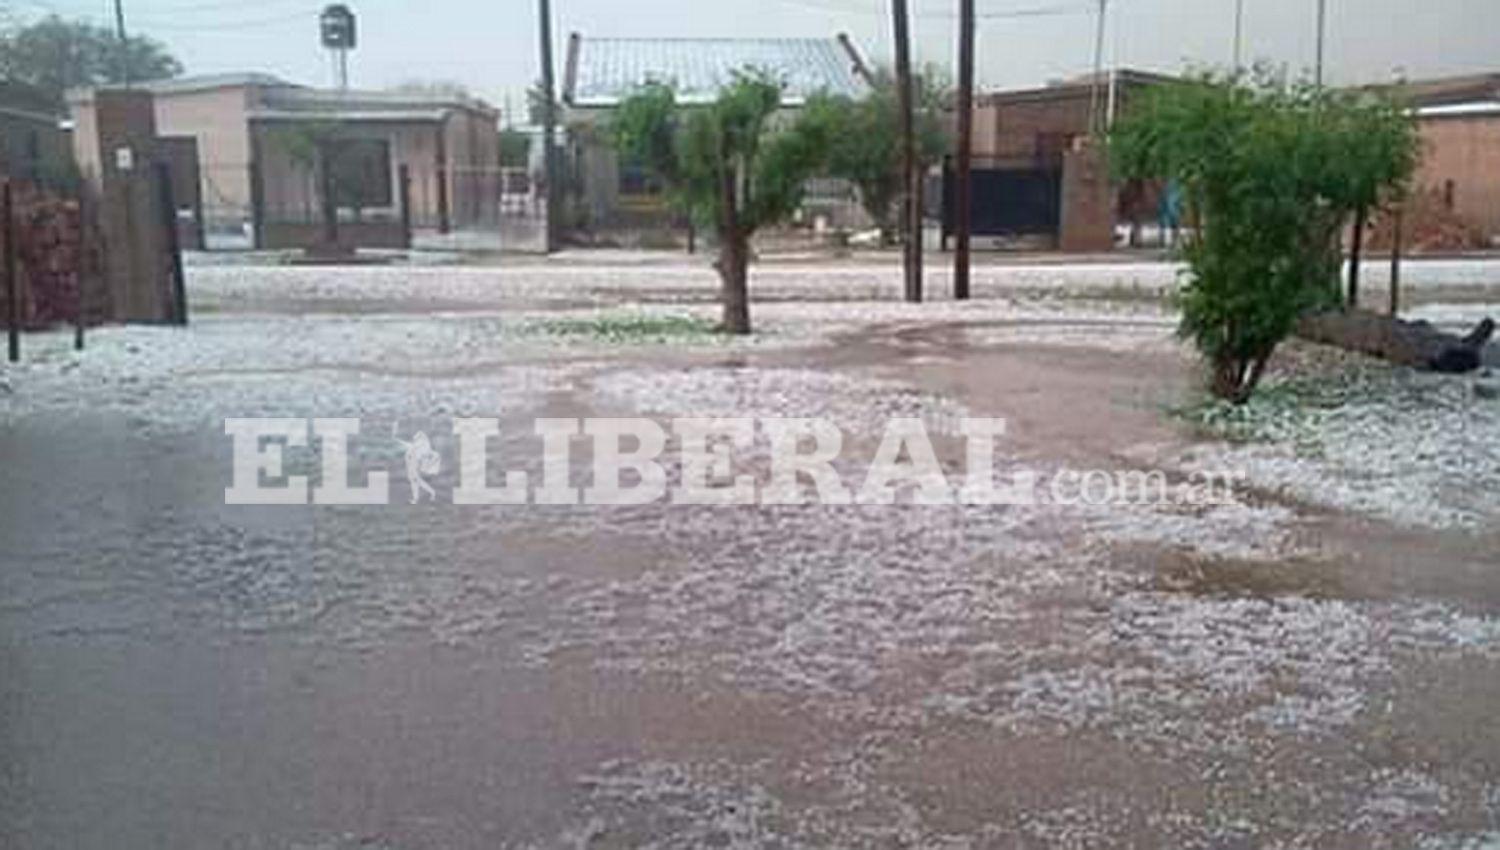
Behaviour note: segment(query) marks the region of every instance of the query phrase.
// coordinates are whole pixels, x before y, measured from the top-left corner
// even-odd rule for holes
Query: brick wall
[[[1422,120],[1420,128],[1423,145],[1423,158],[1414,181],[1418,190],[1441,196],[1453,213],[1481,231],[1489,240],[1500,236],[1500,115],[1479,116],[1430,118]]]
[[[1061,218],[1058,245],[1063,252],[1101,252],[1113,249],[1116,196],[1111,182],[1107,158],[1101,147],[1079,138],[1064,156],[1061,195]]]
[[[79,300],[83,281],[97,280],[102,256],[99,242],[91,236],[93,229],[85,228],[77,199],[50,194],[27,184],[13,184],[12,200],[22,324],[28,329],[39,329],[75,321],[81,308],[87,322],[92,323],[103,319],[86,289],[82,290],[85,301]],[[0,313],[6,310],[4,289],[0,286]]]
[[[1016,159],[1038,157],[1056,164],[1073,137],[1087,134],[1090,98],[1087,90],[1076,91],[1060,89],[1055,96],[1026,99],[981,101],[976,107],[974,149],[977,156]]]

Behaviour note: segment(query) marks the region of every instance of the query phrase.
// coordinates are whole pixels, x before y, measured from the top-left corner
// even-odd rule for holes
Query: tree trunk
[[[738,173],[728,151],[726,139],[720,138],[720,198],[719,255],[716,267],[721,279],[721,300],[723,311],[722,329],[728,333],[749,334],[751,330],[749,312],[748,273],[749,234],[744,231],[739,212]]]
[[[1306,317],[1299,323],[1297,334],[1307,340],[1362,353],[1418,369],[1451,373],[1469,372],[1487,364],[1500,364],[1500,350],[1489,344],[1496,323],[1487,318],[1466,336],[1460,337],[1441,331],[1424,321],[1412,322],[1364,311],[1356,311],[1330,312]]]
[[[1212,363],[1210,391],[1217,397],[1237,405],[1245,404],[1250,398],[1259,384],[1270,356],[1268,353],[1247,358],[1228,355],[1223,355]]]
[[[716,266],[721,282],[721,298],[723,313],[722,327],[725,332],[737,334],[749,334],[751,330],[749,310],[748,279],[749,246],[747,237],[742,233],[721,234],[720,253]]]
[[[321,217],[321,238],[325,247],[332,250],[338,243],[336,186],[333,173],[333,157],[326,143],[317,145],[317,170],[320,183]]]
[[[1368,213],[1366,207],[1361,206],[1356,211],[1353,227],[1349,273],[1347,305],[1350,309],[1359,307],[1360,271],[1364,239]]]

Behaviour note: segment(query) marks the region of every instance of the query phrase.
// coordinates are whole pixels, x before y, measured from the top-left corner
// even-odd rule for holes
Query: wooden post
[[[1390,315],[1394,317],[1400,314],[1400,281],[1403,244],[1403,229],[1404,207],[1398,204],[1393,211],[1393,236],[1391,258],[1389,302]]]
[[[201,174],[198,169],[194,167],[194,172],[198,180],[198,185],[193,193],[193,209],[192,213],[195,226],[194,241],[194,249],[201,252],[207,251],[206,228],[206,223],[204,219],[203,192]]]
[[[436,171],[438,216],[438,233],[447,235],[451,230],[451,217],[449,208],[448,173],[447,167],[439,166]]]
[[[1348,307],[1352,309],[1359,306],[1360,268],[1363,246],[1364,232],[1367,224],[1368,212],[1367,207],[1361,206],[1356,211],[1352,239],[1348,286]]]
[[[188,322],[185,283],[177,221],[178,216],[170,169],[166,163],[155,163],[155,171],[158,183],[158,194],[171,277],[172,323],[185,326]]]
[[[400,219],[404,245],[409,250],[412,245],[412,236],[411,185],[409,166],[405,163],[398,165],[398,187],[400,210]]]
[[[265,204],[262,180],[262,169],[259,161],[252,152],[252,160],[249,165],[249,171],[251,206],[252,250],[261,250],[266,247],[265,228]]]
[[[975,21],[974,0],[960,0],[959,73],[957,105],[958,113],[955,206],[956,230],[955,239],[954,299],[965,300],[970,297],[970,240],[972,224],[971,172],[972,158],[974,62]]]
[[[329,143],[323,142],[318,145],[322,228],[322,241],[329,250],[335,249],[339,242],[338,227],[338,204],[336,194],[336,184],[333,172],[333,157],[328,149]]]
[[[76,269],[74,347],[75,351],[83,351],[85,346],[85,335],[88,301],[86,288],[94,272],[92,260],[91,241],[91,209],[88,201],[90,188],[89,183],[85,179],[78,191],[77,265]]]
[[[7,178],[0,187],[0,214],[3,218],[4,244],[4,256],[3,260],[7,308],[8,360],[13,363],[20,360],[20,330],[19,287],[17,263],[17,233],[14,221],[12,183]]]
[[[902,183],[900,223],[903,239],[904,294],[907,301],[915,303],[922,301],[922,220],[918,194],[919,171],[915,137],[914,88],[911,70],[909,10],[907,0],[892,0],[895,49],[895,67],[902,151]]]

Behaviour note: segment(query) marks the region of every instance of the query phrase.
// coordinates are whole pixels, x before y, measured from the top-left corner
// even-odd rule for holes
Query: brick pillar
[[[1115,198],[1104,149],[1086,139],[1079,139],[1064,155],[1063,162],[1059,248],[1065,252],[1103,252],[1114,248]]]

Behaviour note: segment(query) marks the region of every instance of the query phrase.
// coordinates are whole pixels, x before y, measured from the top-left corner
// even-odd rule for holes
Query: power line
[[[306,9],[294,13],[248,20],[235,21],[191,23],[161,23],[148,20],[136,22],[136,28],[143,30],[159,30],[175,32],[215,32],[274,25],[296,21],[316,21],[319,12],[315,9]]]
[[[187,22],[160,20],[149,16],[132,16],[132,24],[135,31],[208,32],[227,31],[315,19],[318,13],[316,9],[305,8],[294,13],[240,20]],[[95,13],[59,7],[43,0],[19,0],[27,6],[42,12],[68,18],[84,20],[102,27],[114,28],[116,23]],[[278,0],[265,0],[273,5]],[[307,0],[293,0],[304,4]],[[224,4],[223,9],[233,8]]]
[[[1092,14],[1092,8],[1081,4],[1057,5],[982,12],[976,12],[975,18],[982,20],[993,20],[1084,15]],[[833,13],[884,16],[885,12],[878,4],[870,5],[862,2],[857,6],[844,5],[830,0],[777,0],[785,5]],[[926,12],[913,12],[912,17],[930,19],[953,19],[957,17],[953,11],[930,11]]]
[[[295,4],[303,7],[299,11],[258,17],[223,20],[200,17],[183,20],[174,17],[180,14],[189,16],[244,8],[243,0],[231,3],[223,0],[212,2],[159,9],[153,9],[143,14],[135,14],[131,16],[132,29],[178,32],[214,32],[266,26],[316,18],[318,9],[306,5],[309,0],[262,0],[256,6],[263,8]],[[107,28],[114,28],[114,22],[109,16],[75,7],[66,7],[44,0],[17,0],[22,4],[37,11],[70,19],[83,20]]]
[[[193,3],[163,7],[154,6],[146,12],[148,16],[155,14],[171,15],[182,14],[192,14],[201,12],[220,11],[246,8],[245,0],[214,0],[214,2]],[[289,0],[257,0],[255,5],[262,8],[268,6],[285,5]],[[304,3],[306,0],[291,0],[289,2]]]

